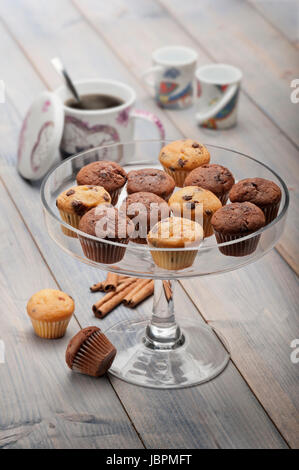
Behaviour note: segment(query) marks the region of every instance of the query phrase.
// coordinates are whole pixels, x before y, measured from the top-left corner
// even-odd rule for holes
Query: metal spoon
[[[63,76],[66,82],[68,88],[78,103],[81,104],[81,102],[80,97],[77,91],[62,62],[58,57],[56,57],[51,59],[51,62],[53,66],[58,73]]]

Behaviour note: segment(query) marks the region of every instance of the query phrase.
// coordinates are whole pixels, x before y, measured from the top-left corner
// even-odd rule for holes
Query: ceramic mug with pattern
[[[153,88],[155,92],[155,98],[159,106],[166,109],[182,109],[187,108],[193,104],[194,100],[195,81],[194,77],[197,60],[197,53],[191,48],[180,46],[168,46],[155,50],[152,55],[153,66],[146,70],[143,75],[147,84]]]
[[[239,93],[242,77],[242,72],[236,67],[225,64],[210,64],[196,69],[197,89],[197,106],[196,121],[200,126],[215,129],[222,129],[229,128],[235,125],[237,121],[237,110]]]
[[[120,105],[114,107],[96,110],[85,110],[69,107],[64,104],[72,97],[65,85],[54,91],[62,102],[64,107],[64,128],[60,148],[61,156],[65,158],[82,151],[103,145],[104,146],[115,143],[133,141],[135,122],[137,118],[149,121],[157,130],[159,139],[164,139],[165,135],[164,127],[158,117],[152,113],[144,110],[138,110],[134,108],[136,99],[135,91],[127,85],[117,81],[105,79],[96,79],[92,80],[84,80],[75,82],[76,87],[80,95],[97,94],[112,96],[120,99]],[[123,159],[131,155],[117,155],[116,160]]]

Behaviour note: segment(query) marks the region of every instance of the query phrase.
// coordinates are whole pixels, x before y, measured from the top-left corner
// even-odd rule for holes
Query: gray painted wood
[[[0,184],[0,293],[2,304],[0,338],[5,344],[5,363],[0,365],[0,448],[121,448],[132,447],[139,448],[143,446],[110,383],[106,378],[95,380],[85,376],[72,373],[65,364],[64,356],[68,341],[80,329],[75,319],[71,320],[65,337],[57,340],[43,340],[35,335],[26,312],[26,303],[33,293],[43,288],[58,288],[30,235],[1,183]]]
[[[207,0],[189,0],[185,3],[178,0],[160,0],[158,1],[169,9],[182,28],[186,29],[208,53],[212,60],[219,62],[228,62],[238,66],[243,70],[244,76],[243,87],[257,106],[298,146],[299,142],[298,131],[298,111],[290,99],[291,88],[290,83],[292,79],[298,77],[298,51],[252,7],[246,2],[240,2],[236,0],[215,0],[211,2]]]
[[[295,147],[279,132],[274,124],[256,107],[248,96],[241,94],[239,110],[239,124],[234,129],[219,131],[198,128],[194,119],[195,108],[180,112],[174,111],[165,113],[177,128],[179,132],[188,137],[193,136],[205,142],[221,145],[241,151],[254,157],[268,164],[284,178],[290,189],[291,194],[290,215],[287,224],[287,229],[276,248],[297,273],[299,270],[299,257],[297,248],[297,240],[299,236],[299,228],[296,221],[299,216],[298,176],[299,172],[298,153]],[[195,49],[199,56],[198,63],[202,65],[210,61],[210,56],[205,53],[205,48],[201,49],[197,44],[158,3],[145,0],[129,0],[124,4],[111,0],[107,8],[103,9],[99,0],[72,1],[97,32],[109,45],[116,55],[132,72],[139,80],[142,72],[150,66],[151,54],[153,50],[166,44],[182,44]],[[140,39],[136,45],[135,35]],[[144,85],[141,79],[140,83]]]
[[[183,391],[164,392],[140,389],[115,380],[113,384],[147,446],[155,448],[160,447],[273,447],[285,447],[285,443],[234,367],[230,366],[219,379],[203,386]],[[46,236],[42,219],[37,187],[32,187],[19,178],[11,164],[4,164],[1,170],[8,189],[27,223],[50,267],[63,289],[75,291],[80,321],[84,325],[95,321],[89,309],[94,300],[87,287],[102,277],[102,273],[91,268],[83,267],[62,253]],[[120,307],[116,312],[110,315],[102,322],[98,320],[99,324],[105,328],[117,320],[132,317],[132,311]],[[137,315],[149,314],[150,300],[137,310]],[[182,301],[180,310],[187,309],[193,315],[197,314],[195,308]],[[11,122],[15,119],[14,130],[20,125],[17,114],[9,110]],[[260,435],[256,430],[257,425]]]

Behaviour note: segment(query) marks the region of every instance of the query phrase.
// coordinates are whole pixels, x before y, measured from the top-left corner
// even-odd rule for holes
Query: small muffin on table
[[[194,248],[191,250],[169,250],[165,251],[161,250],[150,250],[153,259],[156,265],[164,269],[171,270],[179,270],[192,266],[197,254],[199,246],[203,238],[203,229],[199,224],[189,219],[178,217],[169,217],[157,223],[147,235],[147,239],[149,247],[162,248]]]
[[[159,155],[159,159],[165,171],[174,178],[176,186],[183,187],[184,181],[190,172],[196,168],[208,163],[210,160],[210,155],[208,150],[205,146],[194,140],[190,139],[182,139],[170,143],[162,148]]]
[[[174,215],[189,218],[192,220],[201,221],[202,218],[204,237],[210,237],[213,233],[213,229],[211,223],[212,215],[223,206],[220,201],[212,192],[196,186],[187,186],[175,192],[171,197],[169,201],[169,205]]]
[[[98,327],[90,326],[79,331],[70,341],[67,347],[66,354],[66,362],[69,368],[76,372],[88,375],[95,377],[99,377],[105,374],[111,366],[116,354],[116,349],[114,346]]]
[[[160,197],[167,201],[172,193],[175,187],[175,183],[173,178],[165,173],[163,170],[148,168],[144,169],[130,171],[128,174],[127,190],[128,194],[132,194],[138,192],[149,192],[155,194]]]
[[[75,307],[74,300],[67,294],[61,291],[53,289],[44,289],[32,295],[27,304],[27,312],[31,320],[35,333],[42,338],[53,339],[62,337],[65,333],[69,322],[72,316]]]
[[[78,228],[80,219],[86,212],[100,204],[106,203],[110,203],[111,199],[109,194],[102,186],[89,186],[85,185],[83,186],[73,186],[59,195],[56,201],[56,205],[60,213],[62,220],[66,222],[73,227]],[[63,232],[67,235],[75,238],[77,237],[76,233],[62,226]]]
[[[110,205],[100,205],[86,213],[81,219],[79,225],[79,230],[100,240],[95,240],[79,235],[78,237],[84,253],[86,257],[94,261],[106,264],[111,264],[119,262],[124,256],[129,239],[134,229],[134,225],[130,219],[124,214],[119,212],[118,209]],[[105,243],[105,240],[124,245],[122,246],[114,245],[110,243]]]
[[[242,238],[255,232],[262,228],[265,224],[265,216],[261,209],[255,205],[249,202],[244,202],[242,203],[234,203],[224,206],[215,213],[212,218],[212,224],[215,233],[216,239],[219,244]],[[249,239],[225,246],[219,248],[220,252],[227,256],[236,256],[236,257],[249,255],[256,250],[261,235],[249,238]]]
[[[221,165],[217,164],[205,164],[191,171],[184,181],[184,186],[197,186],[210,191],[214,193],[219,199],[224,206],[228,199],[228,195],[230,190],[235,182],[234,178],[231,172],[225,167]]]
[[[101,186],[110,194],[111,198],[111,204],[116,205],[120,193],[127,180],[127,175],[124,169],[120,165],[115,162],[102,160],[104,161],[96,161],[89,164],[85,166],[78,172],[77,177],[77,181],[78,185],[92,185]]]
[[[231,202],[243,202],[247,201],[253,203],[261,209],[265,215],[266,225],[273,221],[277,216],[281,200],[281,191],[278,185],[272,181],[262,178],[248,178],[241,180],[233,186],[229,194]]]
[[[153,193],[145,192],[135,192],[137,193],[130,194],[123,203],[120,209],[120,212],[124,212],[134,223],[135,229],[130,238],[133,242],[144,244],[147,244],[146,238],[147,234],[156,223],[170,215],[170,208],[165,200]]]

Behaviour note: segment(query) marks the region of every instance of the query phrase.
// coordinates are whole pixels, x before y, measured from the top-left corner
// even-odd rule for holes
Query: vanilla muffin
[[[62,219],[70,225],[78,229],[80,219],[86,212],[102,203],[111,203],[111,198],[108,192],[102,186],[94,186],[85,185],[81,186],[73,186],[59,195],[56,201],[56,205],[60,213]],[[76,237],[76,235],[73,231],[69,230],[62,226],[62,229],[65,234],[72,237]]]
[[[65,293],[61,291],[53,289],[44,289],[32,295],[27,304],[27,312],[30,318],[36,334],[43,338],[52,339],[64,336],[69,322],[74,311],[75,305],[73,299]]]
[[[184,139],[172,142],[163,147],[160,152],[159,157],[160,162],[167,173],[174,178],[177,187],[183,187],[184,181],[190,172],[196,168],[209,163],[210,159],[210,155],[209,152],[205,146],[194,140],[190,139]]]
[[[170,208],[175,216],[180,216],[194,220],[199,221],[203,223],[204,236],[207,237],[213,235],[213,229],[211,223],[212,216],[216,211],[222,207],[221,201],[211,191],[195,186],[186,186],[173,194],[169,201]]]
[[[164,251],[160,250],[150,250],[154,261],[156,265],[162,268],[170,270],[177,270],[186,268],[192,265],[197,254],[198,250],[193,248],[198,248],[203,238],[203,229],[199,224],[189,219],[178,217],[169,217],[157,223],[147,235],[147,240],[149,247],[162,248],[181,248],[192,247],[192,250],[183,250],[179,251],[175,250]]]

